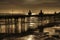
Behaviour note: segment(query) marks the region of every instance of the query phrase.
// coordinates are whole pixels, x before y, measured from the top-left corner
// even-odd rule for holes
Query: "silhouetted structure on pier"
[[[43,32],[43,29],[47,27],[51,27],[55,25],[60,25],[60,13],[56,13],[55,11],[55,14],[44,14],[41,9],[41,13],[40,11],[39,15],[32,15],[32,13],[29,9],[28,15],[14,14],[4,14],[6,15],[2,14],[0,16],[0,35],[4,34],[2,35],[4,35],[5,32],[5,38],[7,34],[10,35],[8,34],[13,35],[19,34],[20,36],[21,33],[25,34],[23,33],[28,33],[28,31],[31,32],[32,30],[32,33],[34,29],[35,31],[37,28],[41,31],[39,32]],[[57,23],[59,24],[56,24]]]

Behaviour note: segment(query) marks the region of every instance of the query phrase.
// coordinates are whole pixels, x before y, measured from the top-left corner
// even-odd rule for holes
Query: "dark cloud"
[[[26,4],[39,4],[47,2],[47,3],[51,3],[54,2],[52,3],[60,2],[60,0],[0,0],[0,2],[6,2],[13,3],[17,3],[21,4],[19,3]]]
[[[52,7],[54,8],[58,7],[56,8],[60,8],[60,0],[0,0],[0,9],[4,9],[5,7],[5,9],[12,8],[21,8],[25,9],[23,8],[34,9],[39,9],[49,7],[47,8],[52,8]]]

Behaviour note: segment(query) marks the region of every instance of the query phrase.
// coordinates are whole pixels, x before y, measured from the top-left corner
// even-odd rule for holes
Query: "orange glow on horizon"
[[[19,13],[22,14],[26,14],[30,11],[26,10],[20,10],[14,9],[16,10],[0,10],[0,13],[6,13],[15,14]],[[56,11],[52,10],[42,10],[44,14],[54,14],[54,12],[58,12],[56,13],[60,12],[60,10],[54,10]],[[41,11],[38,10],[30,10],[32,11],[32,15],[40,14],[38,13]]]

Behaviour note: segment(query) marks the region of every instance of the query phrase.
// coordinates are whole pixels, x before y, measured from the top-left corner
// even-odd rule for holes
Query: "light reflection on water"
[[[50,37],[50,38],[51,39],[47,39],[45,38],[49,38],[49,37],[39,37],[39,35],[30,35],[22,37],[14,38],[16,37],[6,38],[2,40],[60,40],[60,39],[54,38],[55,37]]]
[[[30,35],[26,36],[17,38],[14,37],[2,39],[5,40],[35,40],[35,35]]]

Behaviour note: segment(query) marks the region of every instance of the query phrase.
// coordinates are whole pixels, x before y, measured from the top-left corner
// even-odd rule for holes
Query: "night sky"
[[[37,13],[41,10],[43,10],[43,12],[48,13],[52,13],[56,11],[57,12],[59,12],[60,10],[60,0],[0,0],[0,12],[11,12],[13,9],[13,12],[17,12],[21,13],[25,12],[25,13],[29,11],[27,10],[32,10],[33,13]]]

